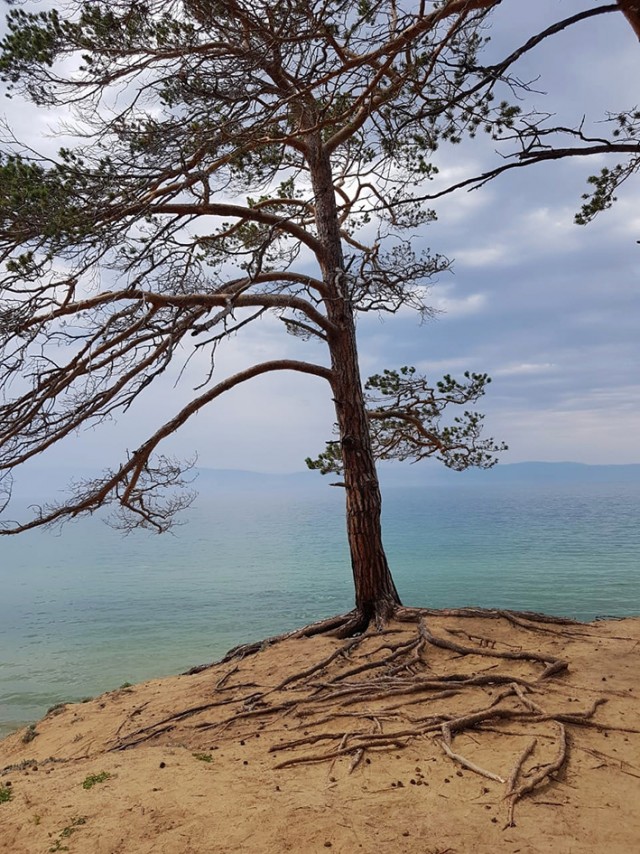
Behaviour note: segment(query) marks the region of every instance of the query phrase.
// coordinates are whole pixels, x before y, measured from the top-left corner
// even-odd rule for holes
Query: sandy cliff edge
[[[23,729],[0,742],[0,851],[21,854],[58,851],[98,854],[200,854],[218,852],[401,852],[425,854],[595,852],[623,854],[640,849],[640,665],[640,619],[561,625],[494,617],[429,615],[420,623],[392,623],[388,632],[345,643],[328,637],[286,640],[247,657],[216,664],[198,673],[151,681],[53,710],[29,732]]]

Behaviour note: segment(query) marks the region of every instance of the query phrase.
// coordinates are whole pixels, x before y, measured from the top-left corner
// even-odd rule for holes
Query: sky
[[[432,286],[429,301],[438,312],[435,319],[422,324],[409,311],[383,318],[369,314],[360,319],[358,333],[363,376],[409,363],[437,379],[445,373],[460,374],[466,370],[486,372],[494,379],[479,407],[486,415],[486,433],[510,445],[503,462],[538,460],[603,464],[640,462],[640,217],[640,177],[620,190],[618,203],[585,228],[572,224],[588,177],[606,162],[579,158],[512,171],[479,190],[453,194],[434,203],[439,219],[421,230],[416,242],[453,259],[453,269]],[[191,420],[163,449],[183,458],[197,453],[199,466],[276,472],[302,470],[305,456],[317,454],[331,437],[332,405],[327,384],[317,378],[278,374],[261,378],[234,391]],[[608,14],[582,24],[537,51],[519,71],[524,78],[538,78],[534,87],[550,96],[532,95],[534,104],[557,113],[564,123],[578,122],[583,114],[595,117],[640,105],[640,44],[621,14]],[[168,375],[124,420],[82,433],[35,466],[58,465],[72,457],[75,465],[117,465],[125,447],[134,448],[191,394],[188,382],[176,387]],[[231,340],[219,356],[219,378],[257,360],[288,357],[322,359],[320,348],[283,335],[282,325],[273,318],[254,325],[250,334]],[[550,0],[527,3],[505,0],[494,15],[493,48],[499,56],[545,25],[596,3]],[[494,161],[490,142],[483,140],[441,150],[436,158],[442,184],[482,170],[484,164]],[[35,141],[50,120],[14,100],[0,106],[18,136]]]

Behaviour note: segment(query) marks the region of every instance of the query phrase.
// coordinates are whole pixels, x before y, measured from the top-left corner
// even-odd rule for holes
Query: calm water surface
[[[60,535],[40,531],[0,540],[0,732],[39,717],[54,703],[88,696],[130,682],[181,671],[217,658],[237,643],[270,635],[351,608],[352,594],[341,490],[291,488],[272,491],[242,489],[203,496],[174,536],[156,537],[141,532],[124,538],[94,518],[66,527]],[[401,598],[409,604],[443,607],[469,604],[545,611],[589,620],[601,615],[626,616],[640,613],[640,484],[597,484],[558,485],[442,484],[428,488],[388,488],[384,494],[385,542]]]

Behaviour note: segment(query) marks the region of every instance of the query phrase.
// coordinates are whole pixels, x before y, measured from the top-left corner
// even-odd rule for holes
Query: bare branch
[[[162,440],[175,433],[192,416],[221,395],[250,380],[267,373],[286,370],[317,376],[331,382],[332,372],[323,366],[292,360],[274,360],[252,366],[227,378],[191,401],[175,416],[164,424],[145,442],[129,455],[129,460],[114,472],[108,472],[97,481],[83,482],[69,502],[42,507],[34,520],[23,523],[3,523],[0,534],[8,535],[58,523],[66,519],[94,513],[101,507],[116,504],[120,506],[120,527],[126,523],[126,527],[148,527],[160,531],[167,530],[168,522],[176,510],[185,507],[180,500],[177,505],[159,505],[161,513],[149,498],[175,482],[178,470],[175,463],[167,467],[164,457],[160,459],[160,466],[153,468],[150,458]]]

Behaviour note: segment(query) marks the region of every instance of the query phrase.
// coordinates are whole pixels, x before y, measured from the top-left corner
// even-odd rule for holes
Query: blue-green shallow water
[[[341,490],[292,488],[252,492],[241,489],[202,497],[177,535],[160,537],[139,533],[125,538],[93,518],[65,528],[60,536],[44,531],[0,540],[0,732],[41,716],[51,704],[105,691],[121,684],[176,672],[215,659],[237,643],[270,635],[352,607],[352,595]],[[624,616],[640,613],[640,484],[539,485],[461,483],[409,489],[389,488],[384,493],[385,542],[401,598],[408,604],[442,607],[468,604],[536,610],[588,619],[603,615]]]

